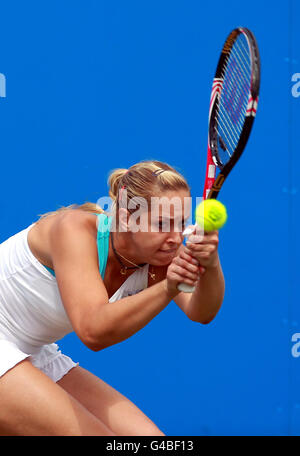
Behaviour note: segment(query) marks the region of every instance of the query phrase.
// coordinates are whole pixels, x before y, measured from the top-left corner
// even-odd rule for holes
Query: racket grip
[[[195,286],[187,284],[182,282],[177,286],[178,290],[187,293],[191,293],[195,290]],[[192,234],[196,225],[192,226],[194,227],[188,227],[183,233],[184,236]]]
[[[191,293],[195,290],[195,286],[190,285],[185,283],[180,283],[177,288],[181,291],[187,293]]]

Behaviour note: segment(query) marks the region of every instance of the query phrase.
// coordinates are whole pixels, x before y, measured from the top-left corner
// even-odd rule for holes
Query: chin
[[[163,267],[168,266],[171,262],[173,260],[164,261],[152,260],[148,263],[151,264],[153,266],[159,267]]]
[[[159,250],[158,250],[150,263],[155,266],[165,266],[170,264],[175,256],[176,256],[176,252],[177,251],[168,253],[169,252],[163,252]]]

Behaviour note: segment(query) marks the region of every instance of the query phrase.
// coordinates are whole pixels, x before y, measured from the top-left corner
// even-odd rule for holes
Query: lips
[[[168,254],[175,253],[177,249],[173,248],[175,249],[161,250],[161,249],[159,250],[160,252]]]

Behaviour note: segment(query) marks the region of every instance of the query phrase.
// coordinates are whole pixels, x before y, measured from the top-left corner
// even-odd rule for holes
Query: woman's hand
[[[168,291],[173,292],[179,292],[178,285],[183,282],[190,285],[195,286],[200,276],[199,265],[198,260],[193,258],[190,253],[184,251],[186,246],[182,245],[176,256],[168,267],[166,276],[167,282],[167,287]]]
[[[172,291],[176,290],[179,283],[183,282],[193,286],[195,286],[200,276],[204,274],[207,269],[215,267],[219,264],[218,248],[219,240],[218,231],[207,232],[203,233],[203,230],[195,228],[193,233],[189,235],[186,245],[182,245],[179,250],[176,257],[172,261],[168,268],[166,277],[169,290]]]
[[[216,267],[219,261],[218,253],[218,249],[219,239],[218,231],[214,231],[208,232],[203,233],[203,231],[196,228],[194,233],[190,235],[188,239],[184,248],[184,252],[190,255],[198,261],[200,268],[200,272],[204,273],[207,268]]]

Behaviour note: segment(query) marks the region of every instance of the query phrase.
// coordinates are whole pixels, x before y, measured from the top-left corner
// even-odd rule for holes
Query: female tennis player
[[[224,280],[218,254],[218,232],[206,233],[200,242],[184,245],[182,233],[185,218],[182,211],[174,204],[168,214],[162,207],[157,211],[149,206],[139,211],[139,225],[149,229],[137,229],[137,212],[129,206],[136,196],[149,203],[152,197],[165,197],[166,202],[175,197],[184,204],[184,198],[191,196],[189,187],[182,175],[169,165],[156,161],[143,161],[127,169],[116,169],[109,176],[110,195],[114,201],[113,209],[108,216],[98,205],[87,203],[81,206],[72,205],[43,215],[32,225],[3,242],[0,246],[0,435],[83,436],[89,435],[108,436],[158,436],[164,434],[138,407],[120,393],[61,353],[55,342],[73,330],[84,344],[93,351],[98,351],[127,339],[145,326],[173,300],[191,320],[205,324],[214,318],[222,303],[224,292]],[[193,294],[180,293],[177,287],[180,282],[197,285]],[[163,229],[167,222],[169,229]]]

